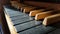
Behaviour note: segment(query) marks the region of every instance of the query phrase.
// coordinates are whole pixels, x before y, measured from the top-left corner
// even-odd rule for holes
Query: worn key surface
[[[34,21],[27,22],[23,24],[16,25],[15,27],[17,30],[17,32],[30,28],[37,25],[41,24],[41,21],[39,21],[39,22],[34,20]]]
[[[27,17],[23,17],[25,18],[21,18],[17,20],[12,21],[14,25],[20,24],[25,22],[32,21],[34,19]]]
[[[60,34],[60,28],[58,29],[56,29],[55,31],[48,33],[51,34]]]
[[[50,26],[44,27],[46,26],[40,25],[38,26],[37,26],[33,28],[26,30],[22,32],[19,32],[19,34],[45,34],[53,30],[55,30],[55,28]]]
[[[5,8],[5,13],[6,13],[10,16],[12,23],[13,21],[13,26],[14,26],[18,34],[45,34],[50,32],[56,29],[55,27],[51,26],[45,26],[41,24],[43,22],[41,21],[35,21],[32,17],[31,19],[28,15],[26,16],[25,17],[23,13],[18,11],[12,10],[9,8],[8,10],[5,6],[6,10]],[[12,12],[13,12],[13,13],[12,14]],[[16,15],[15,16],[15,14],[16,14]],[[12,16],[11,17],[11,15],[12,15]]]
[[[10,17],[16,16],[19,15],[23,15],[23,13],[21,13],[21,12],[10,9],[5,8],[6,13],[8,13]]]

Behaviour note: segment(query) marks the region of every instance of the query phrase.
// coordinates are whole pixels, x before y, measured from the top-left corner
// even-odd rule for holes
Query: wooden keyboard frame
[[[10,33],[13,34],[17,34],[17,33],[14,27],[10,18],[8,17],[10,16],[5,13],[5,17],[9,28]]]

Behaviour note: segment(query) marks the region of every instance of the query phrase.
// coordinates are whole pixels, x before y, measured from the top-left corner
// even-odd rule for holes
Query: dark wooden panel
[[[26,1],[33,1],[44,2],[56,3],[60,3],[60,0],[23,0]]]

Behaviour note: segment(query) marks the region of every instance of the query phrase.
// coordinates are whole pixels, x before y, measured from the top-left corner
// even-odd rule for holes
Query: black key
[[[27,17],[21,18],[23,17],[19,18],[16,20],[12,21],[14,25],[23,23],[28,21],[32,21],[33,19],[34,18]]]
[[[8,15],[9,13],[10,18],[11,17],[19,15],[24,15],[24,13],[17,11],[10,9],[5,9],[5,11]]]
[[[37,26],[33,28],[20,32],[17,34],[45,34],[56,29],[55,27],[49,26],[46,27],[42,25],[38,26]]]
[[[34,21],[36,20],[32,21],[22,24],[15,26],[15,27],[17,31],[17,32],[30,28],[37,25],[41,24],[41,21]]]
[[[57,29],[47,34],[60,34],[60,28],[58,29]]]
[[[28,17],[28,15],[24,15],[26,14],[22,15],[16,16],[18,15],[15,16],[10,18],[13,20],[13,21],[21,19],[20,20],[23,18]]]

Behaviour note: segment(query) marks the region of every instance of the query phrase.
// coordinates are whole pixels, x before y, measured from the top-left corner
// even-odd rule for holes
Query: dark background
[[[19,0],[22,1],[34,1],[43,2],[47,2],[56,3],[60,3],[60,0]]]

